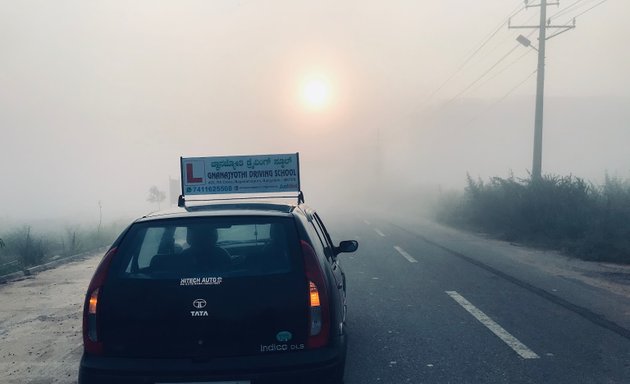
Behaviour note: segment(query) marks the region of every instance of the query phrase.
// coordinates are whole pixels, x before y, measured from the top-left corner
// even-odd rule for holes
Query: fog
[[[0,225],[50,219],[72,221],[97,220],[100,200],[105,220],[136,216],[158,208],[147,201],[149,187],[154,185],[168,193],[169,178],[179,178],[179,157],[300,152],[303,188],[308,202],[314,204],[343,200],[379,201],[383,193],[413,195],[413,191],[463,187],[467,173],[475,177],[516,175],[525,178],[531,168],[536,76],[526,79],[536,68],[536,52],[521,46],[490,75],[456,98],[515,45],[515,37],[529,30],[508,30],[506,24],[460,72],[463,61],[522,2],[514,0],[372,1],[206,1],[52,1],[0,1]],[[630,178],[630,52],[628,48],[630,1],[609,1],[577,18],[577,28],[548,41],[543,173],[577,175],[598,182],[607,174]],[[315,108],[306,104],[300,93],[308,76],[321,76],[329,87],[326,105]],[[512,24],[535,24],[539,8],[532,8],[515,15]],[[588,6],[556,20],[562,23]]]

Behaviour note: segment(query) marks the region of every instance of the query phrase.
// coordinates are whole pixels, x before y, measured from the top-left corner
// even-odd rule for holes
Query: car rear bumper
[[[254,356],[222,358],[215,358],[200,362],[189,359],[149,359],[102,357],[83,354],[79,371],[79,384],[96,384],[107,383],[128,384],[183,383],[248,380],[251,384],[284,383],[332,383],[331,378],[342,377],[345,364],[346,347],[345,336],[332,346],[315,350]]]

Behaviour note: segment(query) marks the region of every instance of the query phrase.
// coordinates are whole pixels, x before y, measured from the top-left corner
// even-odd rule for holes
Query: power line
[[[522,6],[518,6],[510,13],[506,19],[497,26],[495,30],[491,33],[487,37],[468,57],[460,67],[458,71],[462,69],[467,64],[484,48],[499,31],[501,31],[504,26],[508,23],[511,18],[526,8]]]
[[[455,76],[461,72],[464,68],[498,33],[508,23],[511,18],[526,8],[520,4],[509,13],[506,19],[502,22],[488,35],[484,39],[479,45],[468,54],[460,66],[436,89],[432,93],[428,95],[422,103],[425,104],[430,100],[450,82]]]
[[[520,44],[516,44],[514,47],[503,56],[494,64],[480,76],[463,90],[456,95],[444,104],[442,107],[443,108],[450,104],[464,94],[481,80],[489,73],[508,57],[517,49],[520,47]]]
[[[465,93],[483,78],[488,74],[509,56],[514,50],[513,48],[512,50],[492,66],[471,84],[462,91],[458,93],[455,97],[448,101],[443,107],[449,104],[454,101]],[[473,90],[479,89],[481,87],[504,72],[515,64],[528,54],[530,52],[526,52],[521,55],[515,60],[502,69],[497,73],[492,76],[485,81],[473,88]],[[527,17],[526,23],[532,20],[537,15],[534,14],[528,18]],[[501,41],[502,44],[515,36],[509,36]],[[537,31],[531,31],[527,36],[528,38]],[[503,26],[508,23],[509,19],[505,22],[501,25]],[[491,51],[493,53],[496,48]],[[515,13],[511,14],[515,16]]]
[[[582,7],[588,3],[590,1],[595,1],[593,0],[577,0],[575,1],[569,5],[559,10],[548,18],[551,19],[556,18],[558,17],[572,11],[573,10],[572,8],[578,9]],[[580,5],[580,3],[584,3],[582,2],[587,1],[587,3]]]
[[[496,50],[503,46],[503,44],[509,41],[513,41],[516,36],[515,35],[510,35],[506,36],[492,49],[487,52],[487,56],[491,56]],[[528,22],[532,20],[532,19],[537,16],[535,14],[533,15],[525,21]]]
[[[494,79],[502,74],[507,70],[513,66],[531,52],[527,50],[524,52],[513,61],[498,71],[493,75],[489,77],[484,81],[482,82],[472,89],[472,91],[476,91],[478,89],[482,87]]]
[[[531,52],[529,49],[524,52],[513,61],[511,62],[493,75],[472,89],[474,91],[482,87],[486,84],[494,79],[516,64],[527,55]],[[531,37],[531,35],[535,33],[535,31],[531,31],[526,37]]]
[[[607,1],[609,0],[601,0],[601,1],[593,6],[582,12],[574,16],[574,18],[580,17],[581,16],[589,12],[595,8],[601,5]]]
[[[588,6],[593,3],[597,1],[598,0],[578,0],[566,7],[560,10],[551,16],[551,18],[556,18],[578,10]]]
[[[499,99],[492,105],[489,107],[493,107],[495,105],[500,103],[508,97],[523,85],[537,73],[537,70],[532,71],[527,77],[506,93],[504,96]]]
[[[498,99],[483,111],[469,121],[468,124],[472,123],[491,110],[497,105],[506,99],[514,92],[522,86],[536,74],[537,70],[532,71],[525,79],[521,81],[515,86],[511,89],[499,99]]]
[[[460,73],[473,58],[477,55],[498,32],[502,30],[503,26],[508,22],[505,21],[487,37],[483,43],[479,46],[470,54],[467,57],[459,67],[435,90],[426,98],[424,102],[426,102],[430,100],[451,81],[456,75]]]
[[[440,107],[441,109],[449,105],[453,102],[472,89],[475,90],[483,86],[513,66],[529,53],[528,51],[521,55],[515,60],[479,84],[479,82],[485,78],[489,74],[518,48],[520,46],[517,45],[509,51],[470,84]],[[522,10],[521,8],[517,12],[513,12],[506,22],[502,23],[501,27],[508,23],[511,17]],[[569,8],[577,5],[584,0],[578,0],[568,7]],[[534,14],[526,19],[525,24],[538,15]],[[536,31],[534,30],[527,34],[527,37],[531,37]],[[608,0],[601,0],[601,4]],[[491,36],[497,35],[494,32]],[[531,73],[528,78],[534,75]],[[487,44],[488,40],[483,45]],[[592,0],[585,0],[588,1]]]
[[[491,72],[506,59],[517,49],[521,46],[517,44],[482,74],[474,81],[456,95],[440,106],[434,113],[445,108],[451,104],[476,85],[480,81]],[[501,71],[499,72],[503,72],[525,56],[526,55],[521,55],[518,59],[514,61]]]

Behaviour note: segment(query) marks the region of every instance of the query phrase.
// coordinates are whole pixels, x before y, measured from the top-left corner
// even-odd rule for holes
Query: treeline
[[[29,224],[4,232],[0,234],[0,275],[14,272],[45,263],[53,260],[78,254],[82,252],[94,250],[112,243],[115,238],[122,230],[122,226],[116,223],[98,228],[87,228],[80,226],[70,226],[57,233],[35,231]]]
[[[443,194],[438,211],[438,219],[447,224],[484,232],[505,240],[558,250],[583,259],[590,260],[630,263],[630,182],[615,178],[607,177],[603,185],[595,185],[577,177],[547,175],[538,180],[495,177],[486,182],[468,177],[464,194]]]

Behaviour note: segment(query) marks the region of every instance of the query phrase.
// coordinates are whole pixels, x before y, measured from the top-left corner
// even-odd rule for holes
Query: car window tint
[[[186,240],[186,235],[187,231],[186,227],[177,227],[174,232],[173,236],[174,240],[174,245],[179,248],[183,250],[183,249],[188,248],[188,244]]]
[[[120,268],[119,276],[125,278],[162,279],[188,277],[199,275],[218,274],[225,276],[246,276],[285,273],[295,270],[295,259],[299,252],[295,225],[291,219],[272,217],[267,218],[253,217],[228,217],[224,218],[203,218],[168,220],[160,220],[138,223],[132,228],[121,244],[118,257]]]
[[[222,228],[218,229],[218,243],[241,242],[268,242],[270,239],[271,223],[265,223],[263,224],[253,224],[235,225],[227,229]]]
[[[320,255],[324,255],[328,258],[327,252],[320,234],[315,227],[312,221],[307,223],[305,226],[306,231],[308,235],[311,240],[311,244],[316,252],[316,253]]]
[[[153,228],[149,228],[144,232],[144,236],[138,257],[138,266],[141,268],[148,267],[150,262],[153,257],[158,251],[159,245],[165,231],[164,227],[157,227]]]

